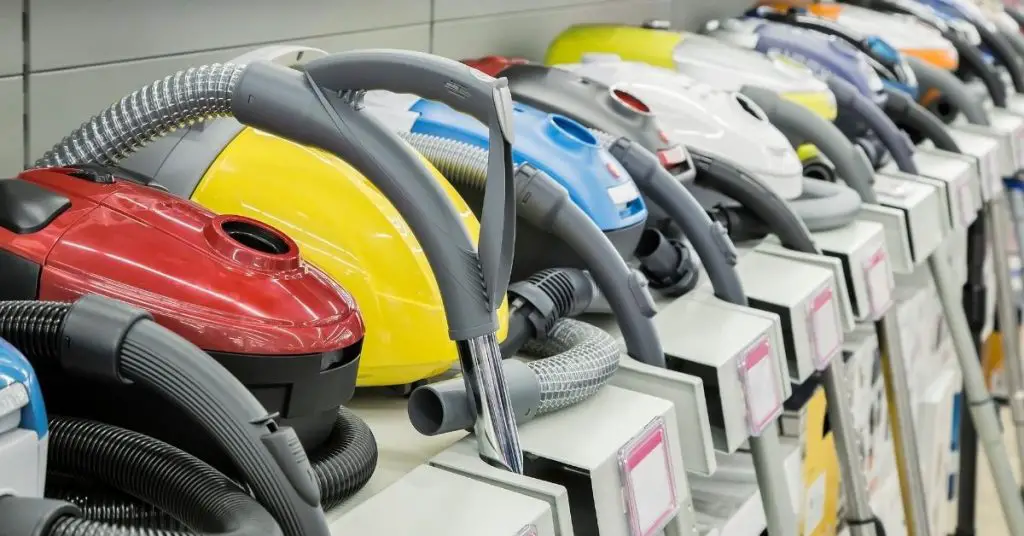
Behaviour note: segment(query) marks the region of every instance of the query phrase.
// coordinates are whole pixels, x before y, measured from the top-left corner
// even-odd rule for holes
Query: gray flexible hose
[[[962,113],[970,124],[981,125],[989,125],[988,117],[981,103],[971,97],[964,83],[951,73],[933,66],[915,57],[907,56],[906,60],[913,70],[918,81],[920,90],[924,92],[930,89],[935,89],[956,108]]]
[[[793,211],[802,219],[809,231],[815,232],[828,231],[844,227],[852,223],[856,220],[861,208],[862,202],[858,192],[844,185],[806,177],[803,181],[803,189],[800,197],[794,200],[787,201]]]
[[[873,202],[875,196],[872,186],[874,178],[874,172],[862,151],[846,138],[844,134],[834,125],[800,105],[784,100],[775,93],[763,88],[748,86],[741,89],[742,93],[751,99],[767,114],[769,121],[783,132],[795,146],[809,142],[814,144],[834,165],[838,174],[848,186],[857,192],[864,202]]]
[[[590,398],[607,383],[618,369],[620,351],[616,340],[603,330],[589,324],[569,319],[561,319],[554,326],[543,341],[532,340],[523,347],[522,353],[537,359],[526,363],[507,359],[503,364],[506,374],[511,405],[519,425],[539,416],[576,405]],[[460,378],[455,378],[417,388],[410,397],[408,408],[410,420],[416,430],[425,435],[439,435],[472,427],[473,417],[464,383]]]
[[[570,201],[548,212],[536,213],[523,207],[517,210],[517,214],[539,228],[547,230],[564,241],[582,258],[598,289],[611,307],[630,356],[642,362],[664,368],[664,353],[652,321],[653,311],[645,311],[638,301],[638,292],[647,292],[634,284],[636,278],[619,254],[603,234],[575,204]],[[453,184],[476,188],[482,187],[487,154],[480,148],[461,142],[430,135],[404,132],[400,134]],[[545,175],[547,182],[555,182]]]
[[[857,192],[846,186],[812,178],[805,177],[803,181],[803,190],[800,197],[787,202],[790,207],[804,222],[810,231],[825,231],[840,228],[852,223],[856,218],[861,206],[861,201]],[[607,148],[612,146],[617,138],[602,131],[591,129],[602,145]],[[705,224],[704,228],[711,232],[711,224]],[[698,251],[702,259],[706,258],[702,251]],[[684,228],[684,235],[690,236]],[[707,214],[701,211],[706,219]]]
[[[829,76],[826,80],[837,101],[841,114],[845,111],[854,113],[858,119],[862,120],[868,127],[880,140],[894,160],[901,171],[912,173],[916,173],[916,165],[913,160],[914,147],[911,142],[891,119],[883,112],[881,108],[864,95],[852,84],[835,76]]]

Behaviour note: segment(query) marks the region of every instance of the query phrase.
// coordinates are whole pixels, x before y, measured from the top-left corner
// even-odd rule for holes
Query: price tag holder
[[[745,351],[739,365],[739,376],[746,403],[748,426],[750,434],[755,437],[760,435],[768,424],[772,422],[781,415],[783,402],[777,378],[777,370],[771,359],[771,347],[767,335]]]
[[[972,220],[975,216],[974,204],[973,199],[973,194],[970,183],[966,183],[959,186],[958,190],[958,194],[960,205],[960,223],[965,227],[969,226]]]
[[[651,536],[661,531],[679,511],[679,503],[677,495],[667,433],[663,420],[659,417],[654,420],[640,435],[619,451],[619,462],[622,479],[625,510],[630,527],[630,536]]]
[[[807,315],[808,319],[808,329],[814,353],[815,368],[820,371],[826,369],[834,356],[838,353],[842,342],[842,332],[838,312],[834,306],[833,293],[830,287],[825,287],[813,298]]]
[[[863,266],[864,278],[867,284],[867,290],[870,304],[872,320],[877,320],[883,316],[892,305],[893,297],[894,278],[887,259],[884,247],[879,247]]]
[[[538,531],[537,527],[533,524],[529,524],[521,529],[515,536],[538,536]]]

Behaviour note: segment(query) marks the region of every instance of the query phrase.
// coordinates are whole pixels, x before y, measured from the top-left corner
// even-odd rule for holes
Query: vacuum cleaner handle
[[[398,93],[412,93],[428,99],[442,102],[488,125],[490,137],[487,178],[481,215],[480,237],[478,242],[479,262],[491,316],[503,300],[507,290],[514,251],[515,209],[511,147],[514,138],[512,124],[512,98],[505,79],[496,79],[457,61],[421,52],[385,49],[371,49],[334,54],[306,64],[305,70],[310,79],[320,86],[334,91],[383,89]],[[416,198],[410,198],[412,205],[421,201]]]
[[[328,55],[324,50],[302,45],[272,45],[251,50],[233,59],[229,63],[242,64],[247,64],[259,61],[265,61],[289,67],[299,66]]]
[[[232,113],[241,123],[271,132],[296,142],[322,148],[346,160],[376,185],[403,216],[423,248],[436,277],[447,316],[451,340],[466,340],[495,333],[498,325],[496,311],[506,293],[514,251],[515,213],[510,139],[501,125],[511,117],[511,102],[504,81],[497,81],[454,61],[406,51],[374,51],[369,54],[358,52],[335,55],[313,61],[305,67],[305,73],[264,62],[249,64],[235,86],[231,101]],[[426,94],[453,92],[447,101],[460,94],[464,100],[460,111],[472,110],[491,126],[491,142],[478,249],[473,245],[453,205],[420,156],[394,134],[340,96],[340,91],[355,89],[388,89],[403,92],[417,91],[412,83],[387,83],[388,79],[403,78],[378,67],[384,64],[396,69],[395,60],[383,60],[393,54],[412,66],[417,79],[426,71],[434,72],[429,81],[449,80],[448,89],[432,87]],[[462,83],[467,77],[473,80],[472,87]],[[345,72],[353,73],[351,80],[344,78]],[[500,209],[503,221],[494,213]]]

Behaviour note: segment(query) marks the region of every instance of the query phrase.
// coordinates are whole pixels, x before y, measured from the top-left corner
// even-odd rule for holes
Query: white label
[[[876,320],[885,314],[892,304],[892,290],[894,285],[893,276],[889,266],[884,248],[880,247],[865,264],[864,269],[865,280],[867,284],[868,295],[870,303],[872,318]]]
[[[826,493],[826,476],[823,471],[807,490],[806,495],[804,515],[804,534],[812,534],[824,520]]]
[[[823,370],[827,368],[833,357],[838,352],[841,342],[841,329],[837,312],[835,307],[831,288],[825,288],[813,299],[809,313],[810,319],[810,335],[815,354],[815,365],[818,370]]]
[[[620,452],[619,460],[623,478],[626,511],[631,527],[631,536],[649,536],[663,529],[678,511],[679,507],[677,499],[668,442],[664,424],[659,417],[638,438]]]
[[[1024,129],[1017,130],[1016,142],[1014,149],[1016,150],[1018,165],[1020,168],[1024,169]]]
[[[958,193],[960,208],[960,223],[965,227],[969,226],[972,221],[975,217],[975,211],[972,188],[969,182],[959,186]]]
[[[631,181],[606,189],[610,198],[615,205],[624,205],[638,198],[640,195],[634,183]]]
[[[748,415],[748,425],[751,435],[759,436],[766,426],[781,414],[782,410],[781,394],[779,390],[776,368],[771,358],[771,348],[768,338],[765,337],[747,351],[740,364],[740,379],[743,386]]]

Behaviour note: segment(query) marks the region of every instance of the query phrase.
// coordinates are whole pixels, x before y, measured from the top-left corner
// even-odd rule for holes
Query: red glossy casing
[[[152,188],[121,180],[103,184],[68,175],[71,170],[57,169],[24,171],[18,178],[40,185],[71,200],[71,206],[40,231],[19,235],[0,228],[0,247],[41,265],[38,299],[69,301],[87,293],[106,295],[150,311],[157,321],[207,351],[260,356],[318,354],[345,348],[362,340],[364,327],[353,298],[322,271],[302,261],[296,244],[285,235],[251,219],[234,216],[218,216],[197,205]],[[246,246],[229,236],[222,225],[237,220],[274,232],[288,246],[284,253],[265,253]]]
[[[479,58],[462,60],[463,63],[493,77],[497,77],[499,73],[508,67],[514,65],[529,63],[527,59],[493,55],[495,56],[486,56]]]

